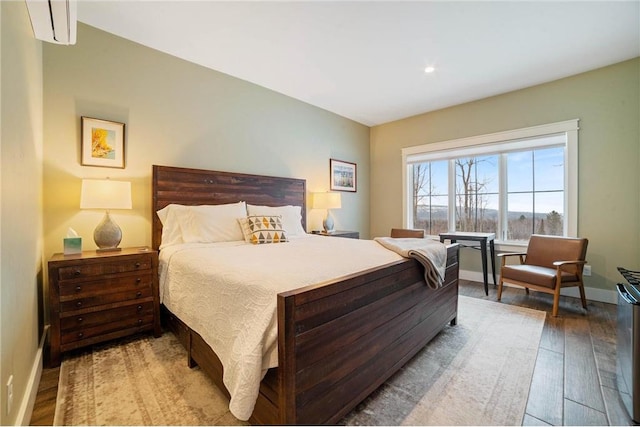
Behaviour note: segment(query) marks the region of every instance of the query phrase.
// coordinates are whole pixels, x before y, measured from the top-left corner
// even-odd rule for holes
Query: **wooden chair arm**
[[[557,269],[558,275],[561,270],[563,270],[563,267],[570,266],[581,266],[587,263],[585,262],[587,261],[580,261],[576,260],[574,261],[557,261],[553,262],[553,264]]]
[[[499,253],[498,252],[497,257],[501,257],[518,256],[525,256],[526,254],[526,252],[506,252],[504,253]]]
[[[580,261],[577,260],[573,261],[554,261],[553,264],[554,266],[561,267],[565,265],[583,265],[587,263],[587,261]]]
[[[499,253],[498,252],[497,257],[502,258],[501,266],[505,267],[507,259],[508,258],[514,256],[518,256],[520,260],[520,264],[524,264],[524,259],[526,255],[526,252],[508,252],[506,253]]]

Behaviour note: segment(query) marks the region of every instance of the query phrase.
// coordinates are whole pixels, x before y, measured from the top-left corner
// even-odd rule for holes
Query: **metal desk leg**
[[[491,260],[492,270],[493,276],[494,286],[497,285],[496,278],[495,256],[495,249],[494,242],[492,239],[490,242],[490,250]]]
[[[486,239],[482,239],[480,242],[481,250],[482,265],[483,271],[483,276],[485,293],[488,297],[488,285],[487,262],[487,254]]]

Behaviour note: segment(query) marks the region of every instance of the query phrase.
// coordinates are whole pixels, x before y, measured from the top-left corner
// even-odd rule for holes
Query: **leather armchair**
[[[573,238],[552,236],[532,235],[529,242],[526,253],[502,253],[497,256],[502,259],[501,268],[501,275],[498,289],[497,300],[500,302],[503,288],[503,282],[524,287],[528,294],[530,289],[555,295],[554,296],[552,315],[556,318],[558,310],[560,291],[562,287],[578,286],[583,308],[587,308],[583,282],[583,267],[586,262],[586,254],[588,242],[587,238]],[[506,264],[507,258],[519,256],[520,264]]]

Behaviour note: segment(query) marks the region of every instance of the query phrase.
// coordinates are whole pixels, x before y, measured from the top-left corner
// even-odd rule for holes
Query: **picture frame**
[[[335,159],[330,159],[330,190],[334,191],[357,192],[357,167],[356,163],[349,162]]]
[[[125,166],[125,124],[117,122],[81,116],[81,164],[84,166],[95,166],[102,167],[119,168],[123,169]]]

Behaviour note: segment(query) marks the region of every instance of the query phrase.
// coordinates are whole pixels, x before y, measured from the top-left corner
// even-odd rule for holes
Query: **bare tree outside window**
[[[495,214],[490,216],[488,207],[490,199],[489,188],[497,175],[497,163],[493,157],[470,157],[455,159],[456,175],[456,230],[476,232],[496,231],[498,218]],[[479,171],[480,165],[485,166],[486,172]]]
[[[424,204],[424,201],[431,192],[429,168],[429,163],[421,163],[413,166],[414,173],[413,176],[413,208],[414,228],[420,228],[425,229],[424,224],[418,227],[416,224],[418,221],[419,206]]]
[[[413,186],[412,190],[413,228],[425,230],[427,234],[434,235],[439,233],[448,231],[448,199],[446,182],[447,180],[446,170],[448,161],[442,161],[438,162],[427,162],[413,165]],[[435,185],[439,181],[441,185]],[[442,176],[437,176],[440,174],[445,174]]]

